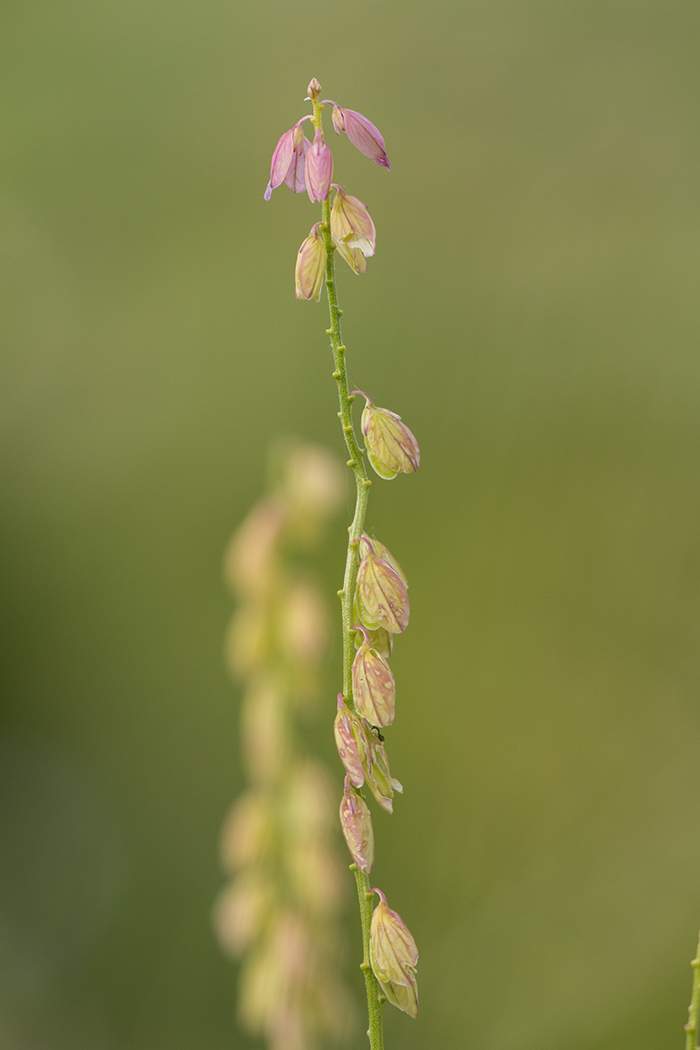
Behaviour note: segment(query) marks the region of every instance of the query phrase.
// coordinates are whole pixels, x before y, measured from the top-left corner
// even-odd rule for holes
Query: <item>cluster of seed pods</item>
[[[377,802],[387,813],[392,814],[394,792],[402,792],[402,784],[391,776],[382,730],[393,723],[395,715],[396,687],[390,664],[394,634],[401,633],[408,627],[410,612],[407,579],[399,564],[383,544],[363,533],[359,542],[360,563],[357,575],[354,604],[357,651],[352,665],[353,711],[340,693],[334,727],[337,748],[346,773],[344,791],[340,807],[340,823],[354,865],[369,875],[375,860],[374,835],[370,810],[359,790],[366,783]],[[416,943],[399,914],[387,907],[385,895],[377,889],[381,901],[373,912],[370,936],[370,963],[386,999],[413,1017],[417,1016],[418,1000],[415,971],[418,958]],[[369,459],[379,476],[387,479],[416,470],[421,456],[414,436],[396,414],[375,406],[365,394],[366,404],[361,425]]]

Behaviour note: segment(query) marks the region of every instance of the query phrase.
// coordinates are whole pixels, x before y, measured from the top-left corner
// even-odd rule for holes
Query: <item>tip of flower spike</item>
[[[316,100],[321,92],[321,86],[318,80],[314,76],[310,81],[307,87],[307,98],[310,100]]]

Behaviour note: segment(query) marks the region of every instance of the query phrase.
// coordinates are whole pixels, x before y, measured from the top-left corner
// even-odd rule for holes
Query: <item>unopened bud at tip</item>
[[[310,81],[307,88],[307,93],[308,97],[312,100],[316,100],[319,96],[321,92],[321,86],[318,80],[314,76]]]

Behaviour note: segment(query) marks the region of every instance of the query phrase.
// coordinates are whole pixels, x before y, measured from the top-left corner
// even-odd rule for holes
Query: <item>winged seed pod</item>
[[[371,465],[379,476],[386,480],[392,480],[399,473],[411,473],[418,469],[420,462],[420,450],[414,435],[402,421],[400,416],[386,409],[375,406],[367,394],[357,389],[353,394],[361,394],[366,401],[361,420],[361,427]]]
[[[341,187],[334,184],[336,192],[331,210],[331,233],[337,249],[343,258],[355,273],[362,273],[366,271],[366,257],[374,255],[376,247],[376,228],[365,205],[357,198],[345,194]]]
[[[369,744],[367,735],[361,722],[345,705],[342,694],[338,694],[338,710],[334,724],[334,731],[337,749],[346,772],[352,784],[358,788],[364,783],[366,766],[369,759]]]
[[[399,915],[387,906],[385,894],[377,888],[370,891],[380,895],[380,901],[372,915],[370,934],[370,961],[372,969],[388,1000],[415,1019],[418,1012],[418,998],[415,971],[419,955],[415,940]]]
[[[374,537],[370,538],[366,532],[363,532],[360,538],[359,545],[360,558],[364,557],[368,550],[372,550],[376,557],[389,564],[391,568],[395,571],[402,581],[407,590],[408,588],[408,583],[406,575],[397,561],[385,545],[384,545]]]
[[[388,726],[393,722],[395,713],[395,681],[391,670],[386,660],[371,645],[368,633],[362,626],[354,628],[362,631],[365,640],[357,651],[352,667],[353,695],[357,712],[374,726]]]
[[[315,223],[308,236],[302,243],[299,249],[295,269],[295,295],[297,299],[303,298],[319,300],[322,288],[327,256],[325,244],[322,236],[319,231],[320,223]]]
[[[344,837],[353,861],[362,872],[370,873],[374,865],[374,837],[370,811],[364,799],[352,788],[346,775],[343,795],[340,806],[340,822]]]
[[[359,616],[365,626],[370,630],[382,627],[394,634],[403,632],[408,625],[410,614],[409,602],[406,585],[393,567],[389,563],[378,558],[370,546],[360,563],[357,578],[357,601]]]

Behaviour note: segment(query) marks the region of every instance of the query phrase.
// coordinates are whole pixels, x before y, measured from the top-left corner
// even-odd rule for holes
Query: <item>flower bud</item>
[[[420,462],[420,451],[415,437],[398,415],[386,409],[376,407],[368,396],[362,391],[354,391],[365,397],[366,405],[362,413],[361,428],[365,441],[369,460],[378,475],[387,480],[391,480],[399,473],[411,473],[418,469]]]
[[[365,768],[369,760],[368,756],[369,742],[363,726],[357,717],[353,715],[344,703],[342,694],[338,694],[338,711],[334,724],[334,730],[337,749],[342,762],[351,783],[358,788],[364,783],[365,775]]]
[[[311,202],[327,200],[330,191],[333,168],[333,160],[331,150],[325,142],[321,131],[317,129],[313,142],[308,150],[305,160],[305,176],[306,186]]]
[[[374,864],[374,840],[373,829],[370,812],[365,800],[351,788],[348,777],[346,777],[344,793],[340,805],[340,822],[344,837],[353,861],[360,870],[366,873],[371,872]]]
[[[333,103],[332,120],[337,134],[344,131],[352,143],[366,156],[390,170],[390,164],[386,153],[384,140],[378,129],[368,119],[358,112],[342,108]]]
[[[366,207],[359,199],[345,194],[341,188],[337,186],[331,212],[331,233],[338,251],[355,273],[366,272],[366,258],[374,254],[376,246],[376,229]]]
[[[357,589],[358,609],[363,623],[371,630],[381,626],[392,633],[402,633],[408,625],[410,613],[409,601],[406,586],[396,570],[375,555],[374,551],[369,549],[361,561],[357,577]],[[364,610],[370,622],[366,621],[363,615]]]
[[[395,713],[395,681],[388,663],[370,644],[369,637],[364,628],[360,628],[365,636],[365,640],[356,653],[352,668],[353,695],[357,712],[374,726],[387,726],[393,722]]]
[[[399,915],[387,906],[385,895],[379,889],[373,889],[381,898],[372,915],[370,934],[370,961],[372,969],[387,999],[415,1019],[418,1012],[417,984],[415,974],[418,957],[418,951],[414,938]]]
[[[309,235],[301,245],[298,253],[295,271],[295,294],[297,299],[303,298],[319,300],[324,277],[327,255],[324,240],[319,231],[320,223],[316,223],[312,228]]]
[[[403,787],[397,779],[391,777],[386,752],[375,728],[366,733],[368,747],[365,771],[368,785],[378,803],[390,815],[393,811],[393,792],[403,793]]]
[[[321,92],[321,86],[319,82],[316,78],[312,78],[308,85],[307,90],[307,95],[310,100],[314,100],[317,99]]]

